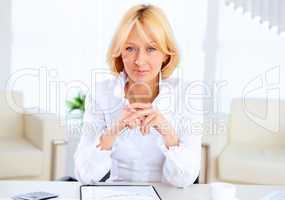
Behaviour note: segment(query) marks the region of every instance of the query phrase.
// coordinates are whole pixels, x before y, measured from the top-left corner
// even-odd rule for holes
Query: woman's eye
[[[131,52],[135,49],[132,47],[128,47],[127,46],[126,51]]]
[[[156,48],[152,47],[148,47],[147,50],[148,52],[152,52],[156,50]]]

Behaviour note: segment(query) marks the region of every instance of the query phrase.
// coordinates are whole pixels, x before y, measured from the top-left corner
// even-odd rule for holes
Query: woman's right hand
[[[110,128],[106,129],[106,131],[101,135],[100,140],[100,144],[99,144],[95,147],[99,147],[102,150],[109,150],[112,148],[113,144],[121,131],[125,128],[127,127],[130,128],[134,128],[140,125],[141,121],[142,120],[136,119],[135,119],[126,123],[127,122],[123,121],[136,111],[135,109],[127,107],[125,107],[124,109],[123,107],[122,113],[117,122]]]

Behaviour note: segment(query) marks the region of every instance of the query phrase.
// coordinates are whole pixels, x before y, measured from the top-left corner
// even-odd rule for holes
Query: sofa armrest
[[[51,146],[52,139],[53,140],[64,140],[65,138],[65,131],[64,126],[61,122],[60,119],[58,119],[56,115],[52,114],[23,114],[24,118],[24,137],[37,147],[42,150]]]
[[[201,168],[199,182],[201,184],[207,184],[208,182],[208,175],[209,159],[209,145],[207,144],[202,144],[202,151]]]
[[[44,161],[43,166],[43,176],[45,179],[52,180],[58,176],[63,176],[64,163],[64,159],[65,159],[63,150],[61,146],[67,144],[65,137],[65,131],[64,124],[58,119],[56,115],[50,114],[23,114],[24,122],[24,137],[35,146],[42,150],[44,154],[43,161]]]
[[[202,144],[206,147],[207,145],[207,164],[206,168],[207,172],[206,171],[207,181],[209,183],[214,181],[218,181],[217,159],[228,143],[229,136],[228,125],[228,117],[230,117],[226,114],[221,114],[219,115],[210,117],[205,120],[205,122],[204,127],[208,127],[206,128],[203,134],[202,140]]]

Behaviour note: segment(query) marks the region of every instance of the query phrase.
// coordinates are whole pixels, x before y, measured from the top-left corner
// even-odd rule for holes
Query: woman
[[[99,181],[110,171],[109,181],[162,182],[171,184],[175,186],[185,187],[193,183],[199,175],[201,144],[201,136],[193,135],[189,129],[179,127],[188,115],[183,110],[178,111],[177,101],[170,101],[173,97],[182,100],[183,94],[178,93],[181,81],[175,81],[169,78],[179,61],[179,54],[167,19],[160,9],[151,5],[138,5],[129,9],[120,24],[113,38],[108,54],[108,60],[112,71],[115,75],[116,79],[96,83],[96,90],[86,98],[86,111],[84,117],[83,134],[75,155],[75,175],[82,183],[89,184]],[[168,92],[168,96],[164,93]]]

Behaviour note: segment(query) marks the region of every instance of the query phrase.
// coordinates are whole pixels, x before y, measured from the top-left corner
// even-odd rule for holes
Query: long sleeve
[[[74,156],[75,168],[75,176],[81,183],[86,184],[90,184],[93,182],[99,181],[110,169],[111,165],[111,159],[110,157],[111,151],[103,151],[96,147],[99,142],[99,138],[106,128],[106,124],[103,111],[101,113],[97,103],[91,99],[91,96],[87,95],[85,102],[85,106],[86,108],[83,120],[82,135],[75,154]]]
[[[170,147],[168,150],[163,144],[162,149],[165,156],[165,159],[163,167],[163,178],[169,183],[175,186],[181,187],[185,187],[191,185],[196,180],[199,175],[201,162],[201,135],[196,133],[196,134],[192,133],[189,126],[190,121],[183,119],[185,120],[179,120],[179,128],[176,128],[176,133],[179,138],[179,146]]]

